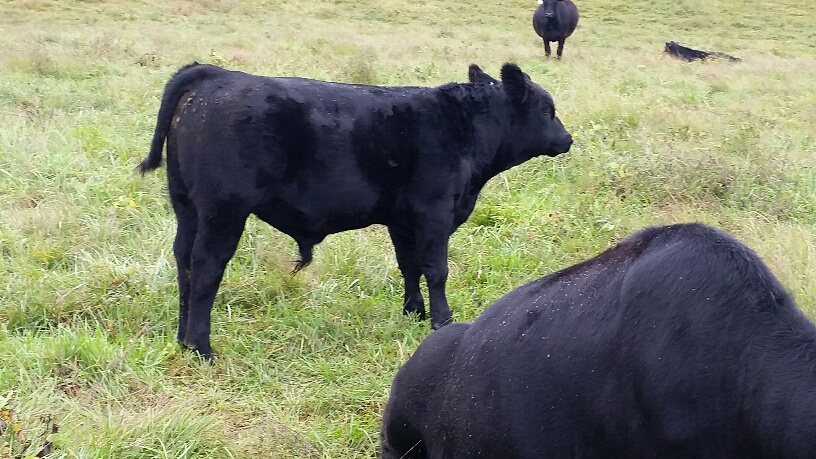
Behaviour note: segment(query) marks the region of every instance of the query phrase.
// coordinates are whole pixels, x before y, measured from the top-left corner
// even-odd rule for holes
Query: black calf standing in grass
[[[453,320],[445,294],[449,237],[471,214],[481,189],[491,177],[537,156],[555,156],[569,151],[573,140],[556,115],[552,97],[511,62],[502,67],[500,81],[489,76],[474,64],[469,69],[470,83],[425,87],[391,87],[334,83],[301,78],[273,78],[226,70],[215,66],[193,64],[180,69],[166,85],[149,154],[139,166],[142,173],[159,167],[166,142],[168,189],[178,226],[173,247],[177,264],[180,302],[177,341],[211,359],[210,314],[225,267],[234,254],[250,213],[295,239],[301,256],[296,271],[311,261],[313,247],[330,234],[380,224],[387,226],[405,282],[404,312],[426,317],[419,281],[423,275],[428,286],[432,328],[439,328]]]
[[[628,459],[666,458],[801,459],[816,457],[816,326],[798,309],[790,295],[753,251],[724,232],[698,223],[645,228],[595,257],[515,289],[492,305],[472,323],[456,323],[431,333],[397,373],[383,417],[381,435],[383,459],[478,458],[537,459],[543,458]]]
[[[533,17],[533,26],[536,33],[543,39],[545,51],[545,54],[548,58],[551,54],[550,42],[558,42],[557,53],[557,58],[561,58],[564,44],[566,39],[572,34],[577,26],[579,19],[578,9],[572,0],[538,0],[539,5],[535,11]]]

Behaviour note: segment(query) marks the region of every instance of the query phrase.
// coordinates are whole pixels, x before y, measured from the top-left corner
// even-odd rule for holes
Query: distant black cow
[[[557,53],[557,57],[561,58],[565,40],[572,34],[577,26],[579,19],[578,9],[572,0],[538,0],[539,5],[533,15],[533,26],[536,33],[543,39],[545,51],[545,55],[549,57],[551,53],[550,42],[558,41]]]
[[[456,323],[430,334],[395,376],[380,431],[384,458],[509,458],[812,458],[816,453],[816,329],[757,255],[728,234],[702,224],[680,224],[643,229],[596,257],[524,285],[501,298],[472,323]]]
[[[720,52],[712,52],[693,49],[679,44],[673,41],[665,42],[664,53],[677,58],[688,62],[696,60],[705,60],[714,57],[724,58],[732,62],[738,62],[742,59]]]
[[[149,154],[139,167],[143,173],[160,166],[166,138],[169,191],[178,226],[174,245],[180,294],[178,342],[211,358],[210,313],[225,267],[233,255],[250,213],[290,236],[297,242],[301,258],[295,272],[312,261],[312,248],[330,234],[377,224],[386,225],[395,247],[397,260],[405,281],[404,311],[426,316],[418,281],[423,274],[428,285],[433,329],[452,320],[445,292],[448,238],[471,214],[480,190],[491,177],[539,155],[555,156],[569,151],[573,140],[556,116],[552,97],[511,62],[501,68],[501,83],[471,65],[469,84],[447,84],[437,87],[387,87],[333,83],[300,78],[270,78],[194,63],[179,70],[166,85]]]

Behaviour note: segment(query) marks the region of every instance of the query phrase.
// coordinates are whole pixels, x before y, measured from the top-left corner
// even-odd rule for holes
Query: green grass
[[[0,410],[0,457],[34,455],[53,441],[52,457],[101,458],[193,457],[366,458],[375,456],[380,419],[392,376],[430,329],[401,315],[401,279],[385,229],[377,227],[330,236],[315,249],[315,263],[294,277],[289,275],[297,252],[292,240],[253,218],[215,300],[213,344],[221,357],[215,367],[203,366],[175,346],[177,293],[171,245],[176,225],[166,196],[165,169],[142,178],[132,171],[147,152],[164,83],[177,68],[193,59],[266,75],[292,75],[351,82],[434,85],[465,80],[471,61],[495,75],[503,61],[515,61],[554,96],[560,117],[577,140],[570,153],[555,159],[535,159],[493,179],[485,188],[471,218],[451,239],[449,297],[456,320],[470,320],[503,294],[528,281],[583,260],[644,225],[694,220],[714,224],[733,233],[759,252],[809,316],[816,317],[816,130],[816,24],[811,3],[803,0],[754,1],[652,0],[579,2],[582,22],[565,47],[563,61],[547,60],[529,22],[536,2],[421,1],[374,0],[293,2],[157,0],[129,1],[8,0],[0,2],[0,291]],[[743,58],[742,62],[683,63],[662,55],[663,43],[672,40],[700,49],[723,51]],[[59,432],[49,434],[50,419]]]

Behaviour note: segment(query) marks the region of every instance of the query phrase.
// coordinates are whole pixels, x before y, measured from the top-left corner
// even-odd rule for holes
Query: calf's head
[[[507,63],[502,66],[500,86],[507,96],[509,111],[509,122],[502,146],[502,154],[509,166],[518,164],[536,156],[544,155],[553,157],[569,151],[573,141],[572,137],[555,114],[555,109],[552,97],[517,66],[511,63]],[[488,83],[495,84],[499,82],[483,72],[478,66],[472,65],[469,70],[469,78],[472,83]]]

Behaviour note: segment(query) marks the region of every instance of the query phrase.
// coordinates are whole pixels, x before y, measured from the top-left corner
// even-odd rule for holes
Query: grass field
[[[367,458],[376,456],[380,418],[394,372],[429,332],[429,326],[401,316],[402,280],[384,227],[332,235],[316,248],[314,263],[295,277],[289,275],[297,253],[294,241],[253,218],[220,288],[213,314],[213,343],[220,358],[215,366],[202,365],[175,345],[177,293],[171,244],[176,225],[167,200],[164,168],[143,178],[132,171],[147,152],[164,83],[177,68],[193,59],[256,73],[382,84],[434,85],[467,79],[467,66],[473,61],[495,76],[504,61],[516,62],[554,96],[560,118],[577,139],[570,153],[554,159],[537,158],[493,179],[485,188],[470,219],[452,236],[448,297],[456,320],[469,320],[512,288],[587,258],[644,225],[697,220],[720,226],[756,249],[811,317],[816,317],[816,47],[816,17],[806,0],[684,0],[576,1],[582,16],[577,31],[566,43],[563,61],[547,60],[530,22],[536,1],[480,2],[469,0],[242,1],[232,0],[5,0],[0,4],[0,296],[0,458],[35,455],[50,441],[54,458],[180,458],[229,457]],[[663,43],[672,40],[700,49],[721,51],[743,58],[742,62],[684,63],[662,55]]]

